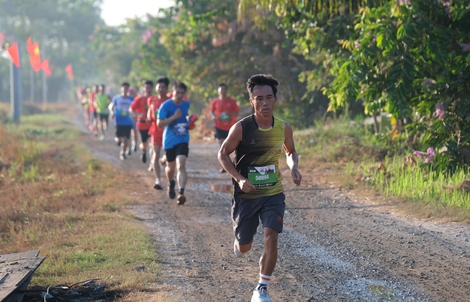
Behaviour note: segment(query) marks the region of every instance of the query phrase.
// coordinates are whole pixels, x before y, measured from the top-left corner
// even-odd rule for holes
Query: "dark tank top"
[[[239,187],[237,183],[233,179],[234,187],[234,195],[241,198],[253,199],[266,196],[272,196],[283,192],[282,181],[282,175],[279,169],[279,158],[281,154],[285,138],[285,121],[273,116],[273,120],[272,127],[268,129],[259,129],[253,114],[240,120],[243,130],[242,140],[236,148],[236,160],[235,164],[236,168],[241,175],[247,178],[255,185],[256,189],[248,193],[244,193]]]

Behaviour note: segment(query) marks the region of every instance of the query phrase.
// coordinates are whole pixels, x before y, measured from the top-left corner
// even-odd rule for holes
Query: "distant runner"
[[[106,131],[108,127],[109,117],[109,109],[108,109],[111,99],[105,92],[105,85],[100,85],[98,88],[98,93],[96,96],[97,112],[99,116],[99,120],[98,122],[99,128],[101,131],[100,141],[105,139],[105,131]]]
[[[152,169],[155,175],[155,181],[154,188],[158,190],[162,190],[163,188],[161,180],[161,176],[160,161],[159,161],[162,145],[163,132],[163,128],[159,128],[156,124],[159,109],[164,102],[168,99],[166,96],[168,89],[169,79],[165,77],[157,79],[156,89],[157,95],[149,97],[148,100],[149,108],[148,115],[151,121],[151,126],[148,132],[151,137],[153,148],[152,157],[151,159]]]
[[[259,262],[260,268],[259,282],[252,294],[251,302],[272,302],[268,295],[267,288],[277,261],[277,254],[278,234],[282,232],[285,206],[285,197],[282,184],[282,175],[279,169],[279,157],[284,150],[293,181],[296,185],[300,185],[302,177],[298,169],[298,158],[293,139],[293,132],[290,124],[274,116],[273,112],[277,98],[277,91],[278,81],[270,75],[259,74],[251,76],[247,83],[247,88],[250,98],[250,104],[255,108],[255,113],[237,122],[230,130],[228,137],[223,143],[218,154],[219,160],[223,167],[233,178],[234,192],[232,203],[232,215],[235,238],[234,245],[234,254],[239,257],[251,249],[260,219],[264,228],[264,250]],[[236,150],[236,163],[231,163],[230,154]]]
[[[172,99],[166,101],[162,104],[158,113],[157,124],[160,128],[164,127],[163,140],[163,148],[165,151],[167,161],[165,170],[169,185],[168,193],[170,200],[176,197],[174,176],[176,171],[179,189],[177,201],[178,206],[186,203],[186,198],[184,194],[184,189],[187,181],[186,162],[189,152],[189,133],[188,112],[190,105],[189,101],[182,100],[187,90],[186,85],[181,82],[177,82],[174,87]]]
[[[113,98],[111,103],[109,107],[110,111],[113,115],[116,127],[116,142],[121,146],[120,159],[124,160],[127,158],[125,153],[129,145],[130,133],[133,126],[133,122],[130,116],[129,110],[132,100],[128,95],[129,85],[128,83],[123,83],[121,86],[121,94],[117,95]]]
[[[137,117],[133,115],[131,115],[132,122],[131,137],[131,144],[129,144],[129,148],[127,150],[127,155],[131,155],[131,151],[136,152],[138,144],[139,134],[136,127]],[[132,101],[133,100],[137,97],[138,93],[136,88],[135,87],[131,87],[130,86],[128,94]]]
[[[219,84],[218,91],[219,97],[213,100],[211,104],[211,116],[215,123],[215,135],[219,143],[219,148],[223,142],[227,137],[230,129],[236,122],[238,116],[239,108],[235,100],[227,96],[228,88],[226,84],[222,83],[223,84]],[[220,170],[221,173],[225,173],[225,171],[222,167]]]
[[[136,127],[140,134],[141,142],[140,147],[141,153],[141,161],[146,164],[147,160],[147,150],[149,135],[148,133],[151,126],[150,121],[148,117],[148,100],[152,95],[153,85],[152,81],[148,80],[144,82],[143,89],[144,90],[143,94],[135,97],[130,107],[130,111],[137,119]]]
[[[91,91],[88,95],[89,104],[90,116],[91,114],[90,119],[89,129],[96,137],[98,134],[97,128],[98,122],[98,115],[96,106],[96,100],[95,98],[98,91],[98,85],[93,85]]]

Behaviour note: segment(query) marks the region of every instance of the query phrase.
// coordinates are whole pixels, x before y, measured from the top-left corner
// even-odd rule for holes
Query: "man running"
[[[282,185],[282,175],[279,169],[279,158],[283,149],[284,150],[293,181],[296,185],[300,185],[302,177],[298,169],[298,158],[293,139],[293,132],[290,124],[274,116],[273,112],[277,98],[277,91],[278,81],[270,75],[259,74],[251,76],[246,84],[250,99],[250,104],[254,107],[255,113],[237,122],[230,130],[227,138],[223,143],[218,154],[218,158],[223,167],[233,178],[234,192],[232,203],[232,216],[235,239],[234,244],[234,253],[240,257],[251,249],[260,218],[263,225],[264,233],[264,249],[259,262],[260,268],[259,283],[253,292],[251,302],[271,302],[267,290],[277,259],[277,252],[278,234],[282,232],[285,206],[285,198]],[[229,155],[236,150],[236,162],[232,163]]]
[[[158,190],[162,190],[163,188],[161,180],[161,173],[160,164],[159,160],[162,146],[163,129],[158,127],[156,124],[159,109],[164,102],[168,99],[166,96],[168,89],[169,79],[165,77],[160,77],[162,78],[157,79],[156,89],[157,95],[149,97],[148,100],[149,107],[148,116],[151,121],[151,126],[148,132],[151,137],[153,148],[152,157],[151,159],[152,169],[155,175],[155,181],[154,188]]]
[[[98,134],[98,127],[97,129],[98,123],[98,117],[96,100],[96,96],[98,92],[98,85],[93,85],[91,91],[88,95],[89,102],[90,108],[89,106],[90,114],[91,114],[90,121],[89,129],[96,137]]]
[[[147,160],[147,150],[149,135],[148,133],[151,125],[147,115],[148,115],[148,100],[152,95],[153,85],[152,81],[146,80],[148,81],[144,81],[143,90],[144,90],[143,95],[139,95],[135,97],[131,105],[130,110],[131,114],[136,115],[137,119],[136,127],[140,134],[141,142],[140,147],[141,153],[141,161],[146,164]]]
[[[176,82],[174,87],[172,99],[165,101],[161,106],[158,113],[157,122],[157,127],[164,128],[163,137],[163,146],[166,156],[166,164],[165,171],[169,184],[168,194],[170,199],[176,198],[174,175],[175,177],[175,168],[179,189],[179,194],[177,200],[177,205],[183,205],[187,199],[184,194],[184,190],[187,180],[187,176],[185,164],[189,153],[189,134],[188,111],[190,106],[189,102],[183,99],[187,89],[186,85],[181,82]]]
[[[213,100],[211,104],[211,116],[215,123],[215,135],[218,140],[220,147],[227,136],[230,129],[236,122],[238,116],[239,108],[235,100],[227,96],[228,88],[226,84],[222,83],[223,84],[219,84],[218,93],[219,97]],[[227,172],[221,167],[220,172],[223,173]]]
[[[133,126],[133,123],[129,110],[132,100],[128,95],[129,85],[128,83],[122,83],[121,88],[121,94],[117,95],[113,98],[111,103],[109,107],[111,113],[113,114],[116,127],[116,142],[121,146],[120,157],[121,161],[126,159],[126,155],[125,153],[129,145],[130,133]]]
[[[107,130],[109,118],[109,110],[108,108],[111,100],[109,96],[105,93],[105,85],[100,85],[98,88],[98,94],[95,96],[97,108],[97,112],[99,116],[99,122],[98,124],[101,131],[100,141],[105,139],[105,131]]]

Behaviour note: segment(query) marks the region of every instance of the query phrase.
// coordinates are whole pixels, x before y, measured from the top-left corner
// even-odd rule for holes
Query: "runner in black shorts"
[[[279,157],[284,149],[293,181],[296,185],[300,185],[302,177],[298,169],[298,157],[294,145],[292,128],[288,123],[274,116],[273,111],[275,106],[278,81],[270,75],[254,75],[247,81],[247,87],[250,98],[250,104],[255,108],[255,113],[237,122],[230,130],[218,153],[219,160],[223,167],[233,178],[234,192],[232,203],[232,215],[235,238],[234,245],[234,251],[237,256],[241,256],[251,249],[260,218],[263,225],[265,246],[260,262],[260,276],[258,285],[253,292],[251,302],[271,302],[267,292],[267,287],[277,261],[277,252],[278,234],[282,232],[285,203],[285,198],[282,185],[282,175],[279,169]],[[231,161],[230,154],[236,150],[236,165]]]

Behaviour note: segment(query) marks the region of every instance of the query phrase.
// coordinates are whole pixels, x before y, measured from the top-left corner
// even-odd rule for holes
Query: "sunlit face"
[[[255,86],[251,94],[250,103],[255,110],[255,114],[259,115],[264,117],[271,116],[273,112],[277,98],[274,94],[272,88],[268,84],[263,86]]]
[[[168,88],[166,84],[164,83],[157,83],[156,87],[156,91],[161,98],[162,98],[166,97],[167,91],[168,93]]]
[[[152,93],[153,88],[152,85],[150,85],[146,84],[144,88],[145,90],[145,92],[147,95],[151,95]]]
[[[123,86],[121,86],[121,95],[125,96],[125,98],[128,94],[129,90],[129,86],[125,85]]]
[[[227,96],[227,91],[228,91],[227,87],[224,86],[220,86],[218,89],[219,99],[225,99]]]
[[[184,94],[187,92],[183,89],[178,87],[175,87],[173,91],[173,100],[177,102],[181,102],[183,100]]]

